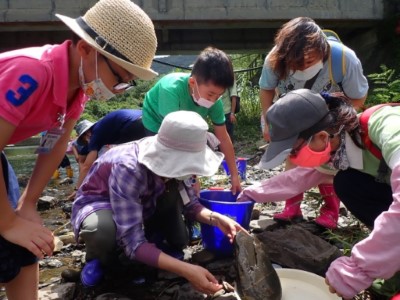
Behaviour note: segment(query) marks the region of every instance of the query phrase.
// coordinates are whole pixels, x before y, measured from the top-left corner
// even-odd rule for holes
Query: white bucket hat
[[[208,126],[204,119],[197,113],[190,111],[177,111],[169,114],[165,117],[158,132],[155,136],[144,138],[138,142],[139,148],[138,161],[143,164],[154,173],[162,177],[173,178],[190,175],[195,175],[210,176],[216,173],[224,157],[222,153],[212,151],[207,145],[207,134]]]
[[[149,80],[154,78],[158,74],[150,68],[156,51],[157,41],[153,23],[146,13],[138,6],[129,0],[100,0],[82,16],[75,19],[58,14],[55,15],[68,26],[75,33],[102,54],[132,74],[143,80]]]

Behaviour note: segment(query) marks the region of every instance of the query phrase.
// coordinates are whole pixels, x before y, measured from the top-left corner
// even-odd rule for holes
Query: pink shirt
[[[60,45],[46,45],[42,47],[35,47],[0,53],[0,117],[17,127],[8,143],[15,143],[30,137],[38,133],[60,125],[58,121],[59,114],[66,114],[66,119],[78,119],[84,108],[87,98],[81,89],[67,108],[67,99],[69,83],[69,56],[68,51],[71,41],[66,41]]]
[[[326,277],[334,288],[346,299],[351,299],[359,292],[369,287],[375,278],[382,278],[387,279],[393,276],[395,272],[400,271],[400,236],[399,232],[400,224],[400,162],[396,162],[391,175],[391,185],[393,192],[393,202],[387,211],[381,213],[375,221],[373,230],[369,236],[355,245],[352,249],[350,257],[346,256],[341,257],[332,262],[326,274]],[[326,181],[328,175],[320,173],[317,169],[297,167],[296,168],[283,172],[267,180],[262,181],[244,189],[238,197],[238,201],[245,201],[252,200],[260,203],[267,202],[283,201],[315,186]]]

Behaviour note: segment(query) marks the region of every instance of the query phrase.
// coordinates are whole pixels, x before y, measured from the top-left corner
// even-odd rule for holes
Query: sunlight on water
[[[33,168],[37,155],[34,153],[37,146],[9,146],[11,147],[6,147],[4,151],[10,163],[13,167],[17,175],[29,175]]]
[[[36,145],[34,146],[10,146],[6,147],[4,151],[17,176],[17,177],[24,176],[29,176],[32,172],[36,159],[37,155],[34,153],[37,147]],[[74,173],[77,177],[78,171],[78,167],[74,157],[68,154]],[[62,175],[66,171],[61,171]]]

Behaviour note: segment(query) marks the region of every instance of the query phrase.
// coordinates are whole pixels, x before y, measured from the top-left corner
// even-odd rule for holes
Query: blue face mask
[[[84,94],[90,98],[91,99],[107,101],[115,96],[115,94],[110,91],[103,82],[98,76],[97,63],[97,52],[96,55],[96,79],[88,83],[85,83],[85,81],[83,71],[83,66],[82,59],[81,57],[81,61],[79,69],[79,76],[81,88],[83,89]]]

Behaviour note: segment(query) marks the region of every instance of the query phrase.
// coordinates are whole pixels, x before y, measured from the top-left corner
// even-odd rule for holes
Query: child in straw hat
[[[225,125],[225,116],[222,102],[220,99],[227,88],[231,87],[234,83],[234,76],[232,64],[228,56],[222,51],[216,48],[208,47],[202,51],[195,61],[191,74],[185,73],[172,73],[165,76],[156,83],[145,96],[143,107],[143,124],[149,135],[157,133],[163,119],[168,113],[179,110],[185,110],[197,112],[204,118],[209,117],[213,124],[214,132],[220,143],[220,149],[224,153],[231,175],[232,193],[240,192],[241,188],[236,165],[234,149]]]
[[[89,275],[121,269],[121,249],[126,258],[175,273],[186,278],[199,291],[210,295],[222,288],[214,276],[202,267],[186,263],[167,254],[158,248],[164,245],[153,239],[156,233],[175,236],[177,220],[158,220],[156,204],[164,202],[163,193],[170,182],[176,185],[183,200],[176,204],[175,210],[179,210],[189,219],[216,226],[228,236],[231,242],[238,230],[244,230],[237,222],[225,216],[207,209],[200,204],[191,184],[184,181],[193,174],[210,176],[217,171],[223,158],[223,153],[212,151],[207,145],[207,135],[208,125],[198,113],[187,111],[179,111],[168,114],[164,119],[158,134],[138,141],[114,147],[97,159],[78,190],[76,199],[73,204],[71,219],[76,237],[86,245],[86,264],[81,274],[82,283],[90,286],[98,283],[102,276],[93,277]]]
[[[132,79],[151,79],[157,74],[149,68],[156,49],[156,38],[154,28],[150,19],[139,7],[129,0],[100,0],[82,17],[75,19],[60,15],[56,15],[77,35],[73,42],[68,40],[61,44],[12,51],[0,54],[0,132],[0,151],[8,144],[18,142],[46,130],[48,133],[37,151],[39,155],[30,180],[18,203],[9,203],[6,192],[9,185],[2,166],[0,172],[0,247],[1,259],[0,283],[5,286],[8,299],[37,299],[38,271],[37,259],[52,254],[54,244],[52,233],[43,226],[43,222],[36,211],[36,202],[51,176],[64,156],[71,132],[82,111],[87,98],[107,99],[130,88]]]

